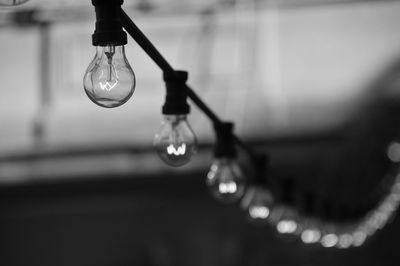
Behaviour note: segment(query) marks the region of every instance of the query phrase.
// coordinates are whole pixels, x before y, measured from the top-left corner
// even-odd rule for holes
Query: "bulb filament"
[[[118,81],[115,81],[112,85],[110,82],[106,81],[105,83],[100,82],[100,86],[102,90],[111,91],[118,83]]]
[[[100,86],[102,90],[111,91],[118,83],[118,79],[114,66],[112,62],[113,55],[115,54],[115,46],[108,46],[109,51],[103,53],[106,55],[109,69],[107,74],[107,79],[105,83],[101,82],[100,81]]]
[[[251,206],[249,209],[249,213],[252,218],[259,218],[264,219],[268,217],[269,215],[269,209],[267,207],[263,206]]]
[[[175,145],[170,144],[167,148],[167,153],[170,155],[177,155],[175,156],[184,155],[186,152],[186,144],[184,143],[176,149],[174,146]]]
[[[232,194],[236,192],[237,190],[237,186],[235,182],[230,182],[226,183],[220,183],[219,186],[219,192],[222,194]]]

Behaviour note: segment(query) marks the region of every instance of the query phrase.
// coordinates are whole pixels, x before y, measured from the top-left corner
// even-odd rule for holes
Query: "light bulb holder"
[[[186,83],[188,79],[188,72],[184,71],[176,71],[169,73],[164,72],[163,77],[166,84],[166,94],[165,103],[162,108],[162,113],[165,115],[185,115],[190,113],[190,106],[187,102]]]
[[[231,158],[229,159],[235,158],[237,154],[236,151],[234,143],[233,132],[234,124],[231,122],[220,122],[222,123],[215,124],[214,127],[216,134],[216,143],[214,149],[214,157],[218,159],[219,158]]]
[[[96,18],[95,30],[92,36],[92,44],[95,46],[106,46],[110,45],[119,46],[127,44],[127,35],[123,29],[121,18],[122,11],[121,6],[123,4],[123,0],[92,0],[92,3],[95,8]]]

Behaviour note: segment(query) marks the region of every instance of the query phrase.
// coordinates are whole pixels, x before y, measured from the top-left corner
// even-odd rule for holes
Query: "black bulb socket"
[[[227,158],[231,159],[235,158],[237,154],[236,151],[234,143],[233,132],[234,124],[231,122],[220,122],[222,123],[215,124],[214,127],[216,134],[216,143],[214,149],[214,157],[217,158]]]
[[[95,30],[92,36],[92,44],[95,46],[107,46],[111,45],[115,46],[119,46],[127,44],[127,35],[123,28],[121,17],[121,5],[123,4],[123,0],[92,0],[92,3],[95,8],[96,18]]]
[[[175,71],[171,73],[164,73],[163,78],[166,84],[166,94],[165,103],[162,108],[162,113],[165,115],[185,115],[190,113],[190,107],[188,103],[187,103],[186,82],[188,79],[188,72],[184,71]]]

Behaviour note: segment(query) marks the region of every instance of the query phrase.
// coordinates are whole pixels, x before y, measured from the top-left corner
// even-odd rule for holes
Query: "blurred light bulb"
[[[135,87],[135,75],[126,58],[124,50],[124,46],[110,46],[97,46],[96,54],[86,71],[84,78],[84,89],[89,98],[96,104],[103,107],[110,108],[119,106],[125,103],[133,94]]]
[[[250,187],[247,191],[241,203],[242,208],[247,210],[247,213],[249,220],[258,223],[262,223],[266,221],[269,217],[271,213],[272,209],[273,200],[272,196],[269,191],[260,187]]]
[[[20,5],[27,2],[29,0],[0,0],[0,6],[15,6]]]
[[[276,228],[279,233],[289,235],[300,235],[303,230],[303,225],[299,214],[293,207],[282,205],[278,205],[280,206],[275,206],[273,210],[270,215],[269,219],[272,224],[276,225]]]
[[[318,229],[314,228],[312,229],[308,229],[304,230],[301,234],[301,239],[305,244],[309,244],[318,242],[319,241],[321,237],[321,233]]]
[[[333,247],[337,244],[339,239],[337,235],[333,233],[330,233],[323,236],[320,241],[323,247],[324,247],[328,248]]]
[[[358,231],[358,230],[354,232],[352,236],[353,237],[353,241],[352,244],[354,247],[358,247],[362,245],[364,245],[363,244],[367,238],[367,234],[362,231]]]
[[[387,150],[387,155],[389,159],[393,162],[398,163],[400,162],[400,143],[396,142],[392,142],[389,146]]]
[[[217,158],[212,165],[209,172],[207,176],[207,184],[213,196],[218,200],[225,203],[230,203],[235,201],[241,198],[244,193],[245,187],[245,179],[240,168],[234,159],[227,158]]]
[[[156,135],[154,140],[154,144],[159,155],[162,160],[168,164],[172,166],[179,166],[183,165],[187,163],[191,160],[192,155],[196,152],[197,148],[197,141],[194,133],[188,123],[186,119],[186,115],[165,115],[159,131]]]
[[[276,227],[277,227],[277,231],[282,234],[291,234],[296,232],[296,230],[298,227],[297,223],[293,220],[283,220],[279,222],[278,223]]]
[[[344,248],[342,249],[348,248],[352,245],[353,241],[353,236],[351,234],[347,233],[346,233],[339,236],[339,240],[337,246],[340,248]]]

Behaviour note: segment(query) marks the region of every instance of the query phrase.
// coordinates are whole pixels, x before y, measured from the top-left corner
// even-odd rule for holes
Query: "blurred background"
[[[199,140],[200,149],[190,164],[178,169],[167,166],[156,156],[152,143],[160,124],[165,91],[161,72],[131,38],[125,52],[137,78],[136,90],[131,100],[120,108],[106,109],[94,105],[85,95],[82,84],[84,72],[96,53],[90,41],[96,18],[90,0],[32,0],[22,6],[0,10],[0,173],[0,265],[112,266],[142,265],[398,265],[400,260],[397,250],[400,222],[394,217],[388,225],[361,247],[346,249],[324,248],[314,245],[305,245],[297,239],[279,235],[269,227],[251,225],[237,206],[222,205],[213,200],[205,185],[205,177],[212,160],[213,130],[208,120],[193,106],[189,120]],[[220,117],[235,122],[235,132],[256,149],[270,153],[270,190],[279,201],[296,209],[304,215],[335,223],[356,219],[375,208],[394,186],[400,154],[397,144],[400,121],[400,32],[400,1],[314,0],[185,0],[125,0],[124,9],[175,68],[189,71],[189,83]]]

